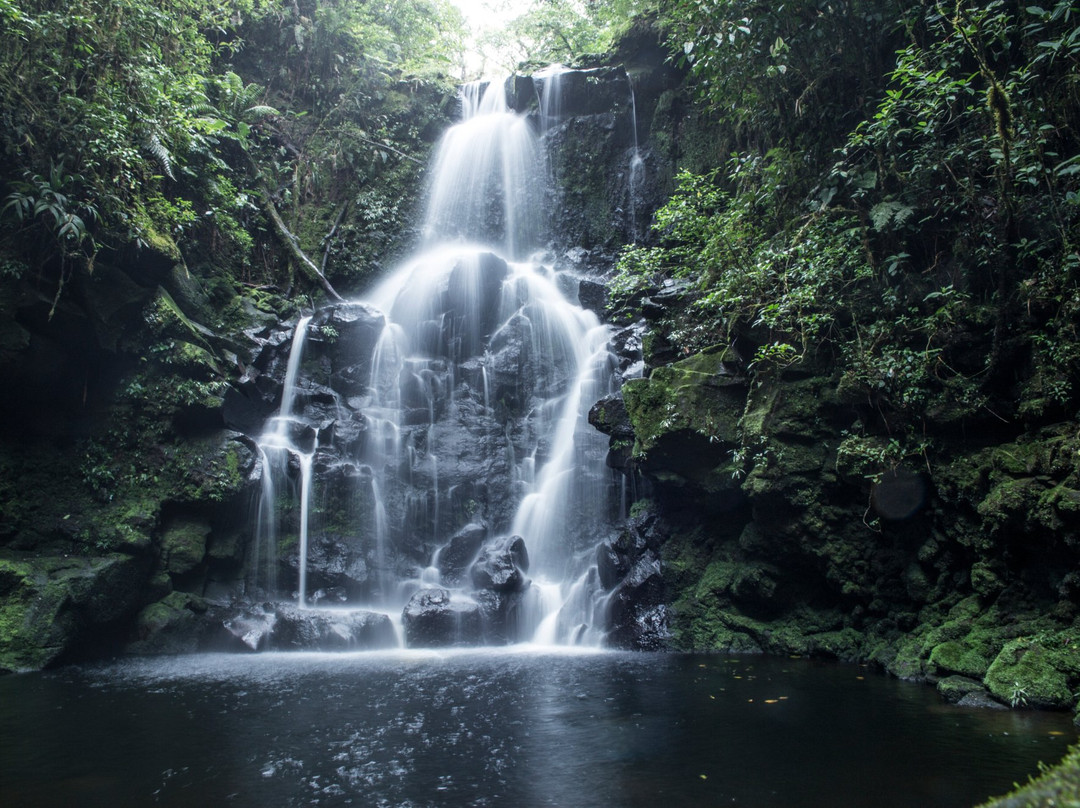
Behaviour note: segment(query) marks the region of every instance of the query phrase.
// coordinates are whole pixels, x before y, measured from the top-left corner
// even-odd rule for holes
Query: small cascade
[[[562,80],[568,69],[560,64],[554,64],[533,75],[534,87],[537,93],[540,115],[540,129],[542,133],[549,131],[561,118],[563,113],[562,96]]]
[[[629,165],[628,182],[628,188],[630,219],[630,232],[633,243],[639,241],[641,234],[639,230],[638,215],[645,179],[645,163],[640,151],[638,133],[636,98],[633,85],[633,81],[628,74],[632,137],[632,145]]]
[[[266,591],[274,592],[277,587],[278,542],[281,537],[276,511],[277,507],[278,481],[286,482],[297,476],[290,471],[299,470],[298,498],[300,514],[297,539],[300,562],[298,604],[302,609],[305,605],[306,570],[305,566],[311,481],[311,463],[314,453],[314,432],[308,423],[296,415],[299,373],[305,352],[305,342],[311,315],[299,318],[293,333],[282,390],[281,403],[278,415],[269,421],[266,430],[257,442],[263,466],[261,496],[258,507],[259,516],[256,545],[256,571],[261,560],[266,567],[262,584]]]
[[[300,452],[296,452],[295,456],[299,462],[300,472],[300,511],[298,549],[299,566],[298,571],[299,578],[298,605],[302,610],[307,604],[307,579],[308,545],[310,518],[311,480],[311,471],[312,455]]]
[[[621,492],[606,462],[608,439],[587,423],[590,406],[618,388],[608,326],[577,304],[576,281],[569,282],[550,261],[535,258],[545,218],[546,170],[540,137],[527,116],[510,110],[504,84],[474,84],[461,89],[463,120],[441,140],[432,165],[422,249],[364,298],[299,320],[291,341],[279,412],[258,441],[266,465],[258,527],[261,564],[295,568],[298,607],[310,611],[335,601],[389,616],[395,634],[414,646],[516,642],[600,644],[605,629],[596,547],[617,535]],[[556,66],[538,77],[541,129],[560,117],[559,82],[564,69]]]
[[[258,446],[258,453],[260,472],[260,492],[255,508],[255,541],[248,567],[249,573],[245,587],[247,595],[255,595],[259,592],[275,592],[277,588],[277,520],[274,511],[276,500],[276,487],[273,470],[269,457],[263,448]]]

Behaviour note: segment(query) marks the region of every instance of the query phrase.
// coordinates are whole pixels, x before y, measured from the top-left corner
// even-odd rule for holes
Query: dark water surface
[[[463,806],[797,806],[970,806],[1035,773],[1038,761],[1056,762],[1076,736],[1066,715],[965,709],[944,704],[932,688],[892,680],[856,666],[756,657],[522,651],[219,655],[136,661],[0,678],[0,803],[4,806]]]

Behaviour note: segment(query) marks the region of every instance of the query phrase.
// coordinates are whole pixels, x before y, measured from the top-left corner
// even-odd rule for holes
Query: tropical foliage
[[[931,415],[950,425],[962,418],[1037,421],[1075,410],[1080,359],[1076,334],[1080,229],[1080,85],[1080,12],[1066,1],[1047,8],[996,0],[905,5],[873,0],[854,2],[802,2],[773,7],[737,0],[691,0],[664,5],[660,13],[674,57],[688,68],[695,90],[735,149],[726,165],[704,175],[681,174],[677,193],[655,218],[654,244],[625,252],[616,285],[617,304],[633,304],[665,277],[683,279],[683,303],[659,326],[682,354],[721,342],[742,345],[752,373],[800,362],[836,367],[842,393],[865,408],[864,429],[922,434]]]
[[[0,199],[0,250],[5,277],[33,275],[59,291],[74,272],[92,273],[96,257],[133,246],[173,252],[176,244],[189,262],[231,263],[242,280],[280,283],[283,268],[269,242],[258,237],[265,206],[290,203],[297,183],[311,183],[318,168],[330,176],[346,165],[353,181],[396,166],[392,157],[425,149],[416,127],[407,125],[417,98],[446,94],[446,75],[460,61],[461,17],[445,0],[401,0],[380,4],[323,2],[255,4],[249,0],[169,0],[165,4],[133,0],[95,0],[75,6],[43,0],[3,0],[0,9],[6,33],[0,46]],[[327,169],[306,150],[314,134],[348,135]],[[251,267],[261,267],[261,277],[252,276]]]

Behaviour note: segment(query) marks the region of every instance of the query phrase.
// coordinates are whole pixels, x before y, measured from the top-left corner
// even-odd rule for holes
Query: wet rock
[[[138,639],[126,647],[127,654],[162,655],[206,651],[238,653],[272,650],[367,650],[395,647],[398,641],[388,615],[364,610],[336,610],[300,609],[291,604],[228,604],[212,603],[190,593],[174,592],[143,610],[138,619]]]
[[[628,110],[630,102],[630,82],[625,70],[620,67],[599,67],[590,69],[576,69],[560,71],[556,76],[560,87],[558,109],[550,112],[560,118],[606,114],[613,109]],[[528,78],[528,90],[523,89],[520,81],[514,85],[514,97],[525,103],[534,102],[538,92],[553,79],[547,75]]]
[[[986,689],[979,681],[964,676],[954,675],[940,679],[937,684],[937,690],[945,700],[951,703],[958,703],[971,694],[981,694],[989,699]]]
[[[614,440],[634,440],[634,431],[621,394],[616,393],[604,397],[594,404],[590,410],[588,416],[589,423],[601,432],[610,436]]]
[[[578,297],[581,307],[594,312],[599,316],[603,317],[606,311],[608,303],[608,290],[606,284],[584,278],[579,280],[578,287]]]
[[[606,591],[614,588],[625,576],[629,569],[625,556],[619,553],[609,543],[605,542],[597,546],[596,562],[599,578],[602,586]]]
[[[138,611],[149,575],[150,559],[147,555],[133,556],[116,553],[101,557],[65,556],[42,556],[3,549],[0,555],[0,622],[6,629],[0,633],[0,671],[38,669],[85,650],[87,639],[124,619],[131,619]]]
[[[531,378],[531,322],[522,314],[518,312],[500,330],[491,343],[490,374],[491,399],[513,414],[522,414],[529,402],[526,381]]]
[[[956,702],[957,706],[964,707],[975,707],[984,709],[1005,710],[1006,706],[995,700],[985,690],[971,691],[965,695]]]
[[[167,655],[197,652],[236,639],[223,627],[223,620],[231,619],[229,615],[215,619],[213,615],[207,615],[211,604],[199,596],[175,590],[158,601],[145,607],[139,614],[135,623],[135,639],[124,648],[126,653],[136,655]],[[232,650],[241,650],[243,644],[237,643]]]
[[[308,325],[307,345],[329,360],[331,368],[342,368],[353,365],[359,357],[370,357],[384,327],[384,314],[369,304],[358,302],[347,302],[326,307],[315,313]]]
[[[509,271],[505,261],[491,253],[482,253],[473,260],[462,259],[449,276],[443,302],[439,309],[444,313],[444,340],[456,348],[454,356],[460,360],[482,353],[488,338],[499,324],[499,306],[501,299],[503,282]]]
[[[224,397],[222,413],[223,421],[228,427],[249,434],[259,434],[266,420],[276,413],[280,399],[281,385],[268,377],[263,377],[255,368],[249,368],[248,372],[239,380],[227,388]]]
[[[480,613],[482,642],[487,645],[500,645],[527,639],[523,634],[523,630],[520,625],[522,600],[526,592],[496,592],[488,590],[481,590],[472,594],[479,606]]]
[[[277,605],[276,618],[269,640],[269,647],[274,650],[370,650],[395,647],[397,642],[391,621],[386,614],[361,610],[302,610],[291,606]]]
[[[340,535],[324,534],[309,537],[307,559],[307,580],[309,591],[341,589],[352,599],[360,599],[367,593],[371,572],[361,549]],[[295,545],[281,561],[295,582],[299,580],[299,548]]]
[[[335,419],[328,425],[319,430],[319,443],[323,446],[331,446],[337,455],[343,457],[359,457],[367,432],[367,423],[361,419]]]
[[[498,538],[482,548],[470,571],[473,586],[477,589],[499,592],[515,592],[523,590],[527,584],[526,574],[529,564],[528,553],[523,539],[519,536]]]
[[[478,523],[470,523],[457,532],[439,552],[437,566],[443,581],[452,586],[460,584],[469,568],[475,560],[488,533],[486,526]]]
[[[643,375],[644,367],[643,338],[647,327],[644,322],[640,321],[624,328],[612,335],[609,343],[612,351],[618,359],[618,370],[623,379],[639,378]]]
[[[610,625],[608,644],[616,648],[640,650],[655,650],[665,647],[669,637],[667,613],[665,603],[665,588],[659,559],[651,550],[647,550],[636,562],[611,595],[609,603]]]
[[[222,624],[229,634],[238,640],[248,649],[252,651],[258,651],[265,650],[269,645],[271,637],[277,621],[277,616],[274,612],[258,608],[243,610],[234,616],[225,619]]]
[[[483,635],[480,606],[475,600],[460,595],[456,595],[445,589],[421,589],[410,600],[402,613],[406,647],[442,647],[480,644]]]

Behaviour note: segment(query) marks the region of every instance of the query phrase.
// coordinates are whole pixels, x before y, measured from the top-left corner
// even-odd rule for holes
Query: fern
[[[275,108],[267,105],[258,104],[258,105],[251,106],[244,110],[243,117],[250,119],[254,119],[279,115],[279,111]]]
[[[893,200],[887,200],[874,205],[869,213],[874,230],[882,231],[890,227],[901,227],[914,214],[914,208]]]
[[[151,131],[147,137],[144,145],[147,150],[159,164],[165,174],[171,179],[175,181],[175,176],[173,172],[173,159],[167,147],[165,146],[157,132]]]

